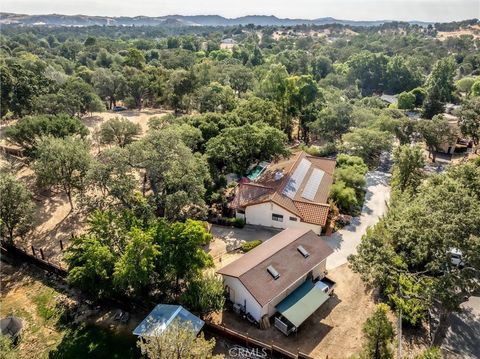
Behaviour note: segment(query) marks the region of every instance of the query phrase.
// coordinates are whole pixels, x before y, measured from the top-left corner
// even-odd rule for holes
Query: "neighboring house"
[[[456,134],[450,141],[446,141],[438,146],[437,152],[448,154],[471,152],[473,149],[473,141],[467,138],[461,137],[461,132],[458,124],[459,120],[457,116],[456,116],[446,112],[441,115],[446,119],[447,119],[452,132]]]
[[[448,154],[453,154],[455,151],[456,146],[457,142],[457,137],[455,137],[450,140],[451,141],[447,141],[439,145],[438,152],[440,152]],[[446,112],[442,114],[443,117],[448,120],[449,126],[453,132],[458,134],[460,132],[459,130],[458,121],[458,117],[455,116],[449,113]]]
[[[397,103],[397,97],[396,95],[392,95],[382,94],[380,97],[381,100],[385,102],[385,103],[389,105]]]
[[[313,230],[316,234],[320,234],[327,221],[329,206],[327,202],[333,180],[333,174],[336,164],[336,160],[311,156],[303,152],[298,152],[290,157],[269,165],[255,181],[247,183],[239,183],[235,191],[235,196],[229,206],[235,210],[237,218],[245,219],[247,224],[260,225],[279,228],[297,228]]]
[[[140,324],[134,329],[133,333],[134,335],[146,337],[151,336],[157,336],[167,329],[170,324],[175,320],[177,320],[182,324],[190,325],[196,335],[202,328],[205,322],[200,319],[181,306],[179,305],[158,304]]]
[[[237,42],[231,38],[226,38],[228,39],[223,39],[220,44],[220,48],[223,49],[231,49],[238,44],[237,43]]]
[[[286,229],[247,253],[237,260],[220,269],[217,273],[223,276],[225,290],[231,302],[244,313],[249,313],[264,328],[269,326],[269,318],[276,314],[275,324],[276,328],[278,322],[286,327],[285,335],[295,330],[329,298],[327,285],[323,282],[319,282],[325,275],[327,257],[333,252],[329,245],[312,231],[303,229]]]

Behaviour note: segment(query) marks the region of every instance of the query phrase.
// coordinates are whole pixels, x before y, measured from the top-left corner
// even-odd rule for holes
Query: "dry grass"
[[[459,37],[463,35],[468,35],[473,36],[474,39],[479,39],[480,37],[480,25],[474,25],[467,28],[463,28],[455,31],[444,32],[440,31],[437,34],[437,38],[443,41],[444,40],[451,37]]]
[[[363,343],[362,325],[372,313],[375,306],[375,297],[372,292],[367,289],[358,274],[352,272],[346,264],[329,272],[328,277],[337,282],[334,295],[301,326],[297,334],[293,334],[287,337],[273,327],[266,330],[261,330],[252,326],[246,321],[231,312],[216,313],[213,317],[214,321],[241,332],[269,344],[274,344],[295,353],[299,351],[306,353],[315,358],[346,358],[360,353]],[[425,338],[423,329],[413,333],[404,330],[403,350],[406,357],[412,357],[425,348]],[[395,324],[395,316],[391,314],[391,320]]]
[[[15,351],[20,359],[85,358],[135,358],[140,356],[135,347],[135,339],[131,333],[133,329],[144,317],[145,313],[140,310],[133,314],[128,324],[123,324],[113,320],[114,308],[104,308],[97,310],[92,310],[80,293],[56,282],[50,281],[43,272],[33,267],[24,266],[18,267],[1,261],[2,283],[0,318],[11,315],[21,318],[23,325],[21,338]],[[74,319],[64,320],[63,314],[67,307]]]
[[[17,239],[17,244],[31,253],[31,246],[35,247],[39,256],[39,249],[42,249],[46,259],[58,265],[63,266],[63,252],[60,246],[60,239],[65,249],[69,246],[72,235],[77,235],[82,233],[85,229],[86,220],[85,215],[77,210],[71,211],[69,203],[65,194],[59,192],[43,191],[39,191],[35,185],[35,176],[32,170],[26,166],[16,166],[16,176],[25,183],[31,189],[34,194],[35,204],[34,229],[23,239]],[[150,118],[162,116],[168,113],[167,111],[156,109],[145,108],[141,110],[130,110],[116,113],[110,112],[95,113],[90,116],[84,117],[82,120],[92,133],[104,122],[109,119],[120,116],[124,117],[141,126],[143,136],[148,130],[148,122]],[[9,166],[8,161],[2,159],[0,165],[4,168]],[[97,150],[92,148],[92,153]]]

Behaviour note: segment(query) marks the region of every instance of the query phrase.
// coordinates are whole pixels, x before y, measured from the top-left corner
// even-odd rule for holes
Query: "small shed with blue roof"
[[[182,324],[189,324],[195,332],[195,334],[198,334],[204,325],[204,321],[197,317],[181,306],[179,305],[158,304],[140,324],[134,329],[133,333],[134,335],[146,337],[154,335],[158,335],[165,331],[172,322],[177,319]]]

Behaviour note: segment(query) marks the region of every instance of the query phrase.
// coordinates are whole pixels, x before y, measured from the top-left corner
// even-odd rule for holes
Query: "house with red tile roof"
[[[236,188],[234,197],[229,206],[235,210],[236,217],[244,219],[247,224],[259,225],[278,228],[295,228],[312,230],[319,235],[326,224],[329,211],[328,199],[333,179],[333,175],[337,160],[312,156],[302,151],[294,154],[289,157],[270,164],[256,180],[248,183],[239,183]]]

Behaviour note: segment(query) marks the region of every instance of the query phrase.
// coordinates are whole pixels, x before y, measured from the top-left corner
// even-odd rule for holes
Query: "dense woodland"
[[[338,166],[331,195],[333,212],[357,214],[363,201],[366,171],[377,166],[382,154],[395,146],[394,193],[389,214],[367,234],[357,256],[352,259],[353,266],[369,282],[380,287],[390,304],[402,307],[407,321],[413,325],[425,319],[434,302],[448,309],[457,309],[460,297],[477,289],[480,222],[479,164],[466,164],[425,180],[422,149],[409,144],[424,144],[434,159],[440,144],[459,135],[469,138],[478,146],[480,133],[480,40],[468,35],[437,40],[438,31],[454,30],[467,24],[439,24],[425,28],[398,22],[370,28],[333,26],[301,26],[285,28],[245,26],[219,28],[197,27],[89,27],[83,28],[3,27],[1,38],[1,112],[5,139],[23,149],[25,164],[34,170],[39,188],[55,188],[68,196],[72,210],[84,211],[89,217],[87,234],[77,237],[66,255],[71,283],[99,297],[122,294],[133,298],[154,297],[182,298],[192,307],[203,312],[223,306],[221,284],[213,277],[202,278],[202,269],[212,265],[212,259],[200,248],[211,240],[201,221],[226,204],[226,173],[245,174],[252,163],[288,155],[293,145],[317,156],[337,156]],[[2,233],[4,241],[20,238],[30,229],[33,212],[30,191],[11,174],[2,173],[0,183],[2,194]],[[170,114],[150,120],[148,132],[142,134],[140,128],[121,116],[103,123],[97,132],[89,134],[81,118],[122,105],[134,110],[148,107],[169,110]],[[450,247],[460,248],[471,265],[445,273],[446,255]],[[454,133],[443,115],[445,103],[457,103],[460,133]],[[398,95],[398,103],[390,106],[380,99],[381,94]],[[221,49],[221,40],[232,37],[237,43],[232,49]],[[421,119],[408,118],[407,111],[416,111]],[[315,35],[329,29],[327,36]]]

